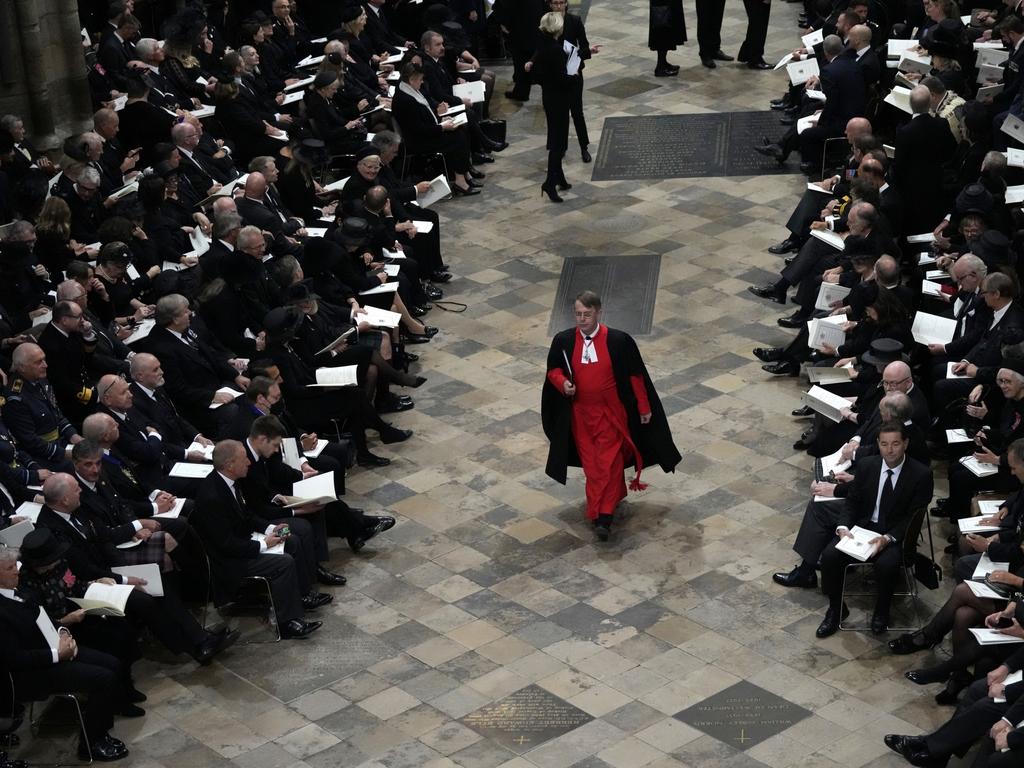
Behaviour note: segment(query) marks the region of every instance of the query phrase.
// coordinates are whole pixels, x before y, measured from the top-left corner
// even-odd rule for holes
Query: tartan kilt
[[[153,563],[163,566],[165,552],[164,531],[154,531],[151,537],[140,544],[129,549],[113,549],[112,559],[115,566],[137,565]]]

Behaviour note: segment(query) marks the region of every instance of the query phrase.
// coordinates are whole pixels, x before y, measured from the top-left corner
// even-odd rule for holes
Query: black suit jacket
[[[424,106],[398,88],[392,100],[392,115],[401,128],[403,139],[408,146],[410,151],[417,152],[429,150],[438,145],[442,138],[443,130],[435,116],[428,107]]]
[[[81,490],[79,515],[112,528],[111,539],[114,544],[128,541],[134,537],[135,529],[132,520],[153,517],[154,512],[151,504],[131,501],[120,496],[111,484],[105,480],[102,471],[94,490],[84,483],[81,478],[77,478]]]
[[[980,294],[976,292],[970,295],[961,307],[960,312],[954,315],[957,322],[952,341],[945,345],[945,355],[952,360],[960,360],[976,345],[990,325],[993,317],[992,312]]]
[[[52,653],[36,623],[40,608],[36,604],[14,600],[0,595],[0,648],[5,667],[16,677],[31,674],[32,670],[48,669],[55,665]]]
[[[74,421],[80,421],[88,413],[86,406],[93,401],[90,378],[87,373],[86,367],[96,342],[86,342],[80,334],[65,335],[51,323],[46,325],[39,337],[39,344],[46,354],[52,370],[48,370],[48,378],[61,410]]]
[[[122,583],[121,577],[113,573],[110,566],[113,549],[113,542],[117,540],[112,529],[98,522],[79,510],[75,515],[85,530],[85,536],[51,509],[44,505],[37,518],[37,527],[49,528],[55,537],[60,541],[68,543],[70,547],[65,556],[69,567],[76,578],[91,581],[103,578],[111,578],[117,583]]]
[[[856,60],[860,67],[866,86],[870,86],[878,83],[881,77],[881,66],[877,55],[874,49],[870,47],[860,58]]]
[[[156,428],[162,436],[165,442],[171,445],[187,447],[201,432],[180,415],[168,395],[161,387],[154,391],[154,398],[135,382],[131,382],[130,387],[133,394],[133,410],[137,411],[143,422]]]
[[[875,506],[883,462],[881,456],[870,457],[861,464],[850,486],[839,525],[851,528],[855,525],[881,533],[891,535],[900,543],[904,537],[913,512],[927,505],[932,498],[933,486],[932,473],[928,467],[909,457],[905,457],[896,485],[891,505],[885,509],[880,509],[878,523],[872,523],[871,518]]]
[[[248,568],[247,561],[257,558],[260,553],[260,544],[250,538],[252,533],[264,533],[267,524],[252,514],[249,509],[240,507],[233,492],[216,470],[201,481],[194,511],[188,521],[200,535],[205,545],[213,573],[214,601],[221,605],[233,596]]]
[[[907,227],[914,230],[910,235],[922,231],[930,231],[941,219],[946,209],[947,200],[943,192],[943,178],[944,162],[956,151],[956,143],[945,119],[928,114],[922,114],[913,118],[898,129],[894,140],[895,154],[892,176],[893,184],[904,198],[915,201],[906,218]]]
[[[1024,310],[1014,301],[994,328],[986,328],[978,342],[966,355],[964,359],[980,368],[998,366],[1002,359],[1002,346],[1006,343],[1014,343],[1021,339],[1017,338],[1024,329]]]
[[[379,8],[379,14],[364,1],[363,5],[367,19],[363,34],[367,38],[375,53],[382,53],[391,49],[404,47],[405,39],[393,30],[385,14],[385,8]]]
[[[846,51],[821,69],[820,80],[821,88],[827,98],[825,105],[817,123],[818,127],[841,132],[845,129],[846,123],[853,117],[864,115],[866,106],[866,86],[860,65],[855,61],[855,51]]]
[[[123,42],[114,33],[104,39],[97,48],[97,61],[102,65],[110,79],[123,90],[127,89],[128,80],[127,75],[128,63],[134,54],[134,45],[128,41]]]
[[[157,326],[144,341],[146,350],[159,358],[165,374],[165,389],[177,406],[192,422],[208,416],[209,406],[218,388],[230,385],[237,376],[237,371],[223,359],[217,356],[210,346],[200,339],[194,339],[194,346],[184,343],[165,328]]]
[[[242,439],[251,464],[247,476],[238,481],[247,502],[259,516],[268,521],[293,515],[291,511],[270,503],[270,499],[279,494],[291,495],[293,483],[302,480],[302,473],[285,464],[280,451],[268,459],[263,459],[254,454],[247,441]]]
[[[272,233],[275,237],[284,234],[284,223],[279,216],[261,201],[251,199],[247,197],[237,197],[236,202],[236,207],[240,215],[246,223]]]

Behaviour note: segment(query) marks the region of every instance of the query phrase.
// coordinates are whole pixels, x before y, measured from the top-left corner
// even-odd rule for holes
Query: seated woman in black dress
[[[472,171],[469,138],[464,126],[458,126],[449,118],[439,119],[424,96],[420,92],[424,78],[423,68],[411,63],[402,67],[402,78],[392,102],[392,113],[401,130],[402,138],[411,153],[441,153],[444,157],[453,181],[451,188],[454,195],[472,195],[480,193],[468,177]]]
[[[358,118],[347,120],[334,104],[333,99],[340,86],[340,82],[333,72],[321,71],[315,76],[315,80],[304,96],[305,112],[314,133],[325,142],[331,152],[335,154],[350,154],[365,142],[366,128],[363,122]]]

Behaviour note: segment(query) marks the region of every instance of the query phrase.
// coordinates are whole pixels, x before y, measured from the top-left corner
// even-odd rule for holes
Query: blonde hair
[[[562,14],[557,12],[548,12],[541,18],[539,27],[540,31],[555,37],[562,33],[564,26],[564,20]]]
[[[67,239],[70,235],[71,212],[69,207],[63,199],[57,196],[51,196],[45,201],[37,219],[36,228],[37,232],[50,232],[63,239]]]

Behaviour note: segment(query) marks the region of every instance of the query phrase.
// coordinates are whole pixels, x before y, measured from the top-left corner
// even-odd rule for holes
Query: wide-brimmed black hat
[[[994,207],[994,198],[990,191],[980,182],[972,182],[964,187],[956,197],[954,209],[957,214],[961,216],[972,214],[987,217],[991,214]]]
[[[355,154],[355,160],[357,163],[368,157],[380,155],[380,149],[369,143],[367,143],[360,147]]]
[[[329,160],[329,155],[325,144],[322,140],[314,138],[307,138],[296,144],[292,150],[293,157],[298,161],[307,165],[314,166],[320,166],[326,164]]]
[[[57,539],[49,529],[44,527],[39,527],[27,534],[21,544],[19,558],[25,566],[33,567],[51,564],[61,559],[70,547],[68,543]]]
[[[315,75],[313,83],[313,87],[317,89],[322,89],[327,87],[334,83],[338,78],[337,72],[322,70]]]
[[[875,365],[887,365],[893,362],[900,361],[905,361],[905,357],[903,353],[904,348],[902,343],[894,339],[886,338],[880,338],[872,341],[869,350],[862,355],[863,362]]]
[[[312,288],[311,281],[305,280],[293,284],[286,289],[286,304],[293,305],[317,300],[321,297],[315,293]]]
[[[363,8],[358,4],[350,4],[344,6],[339,13],[339,19],[340,23],[347,23],[358,19],[363,12]]]
[[[335,239],[342,244],[348,247],[358,246],[363,244],[371,234],[370,226],[365,219],[358,217],[347,217],[343,222],[342,226],[335,231]]]
[[[274,345],[288,342],[293,338],[296,330],[303,319],[303,314],[294,306],[285,306],[273,309],[264,317],[264,329],[266,333],[266,340],[268,345]]]
[[[1008,239],[1002,232],[990,228],[969,244],[971,252],[989,264],[1006,264],[1009,260],[1009,249],[1010,243]]]

